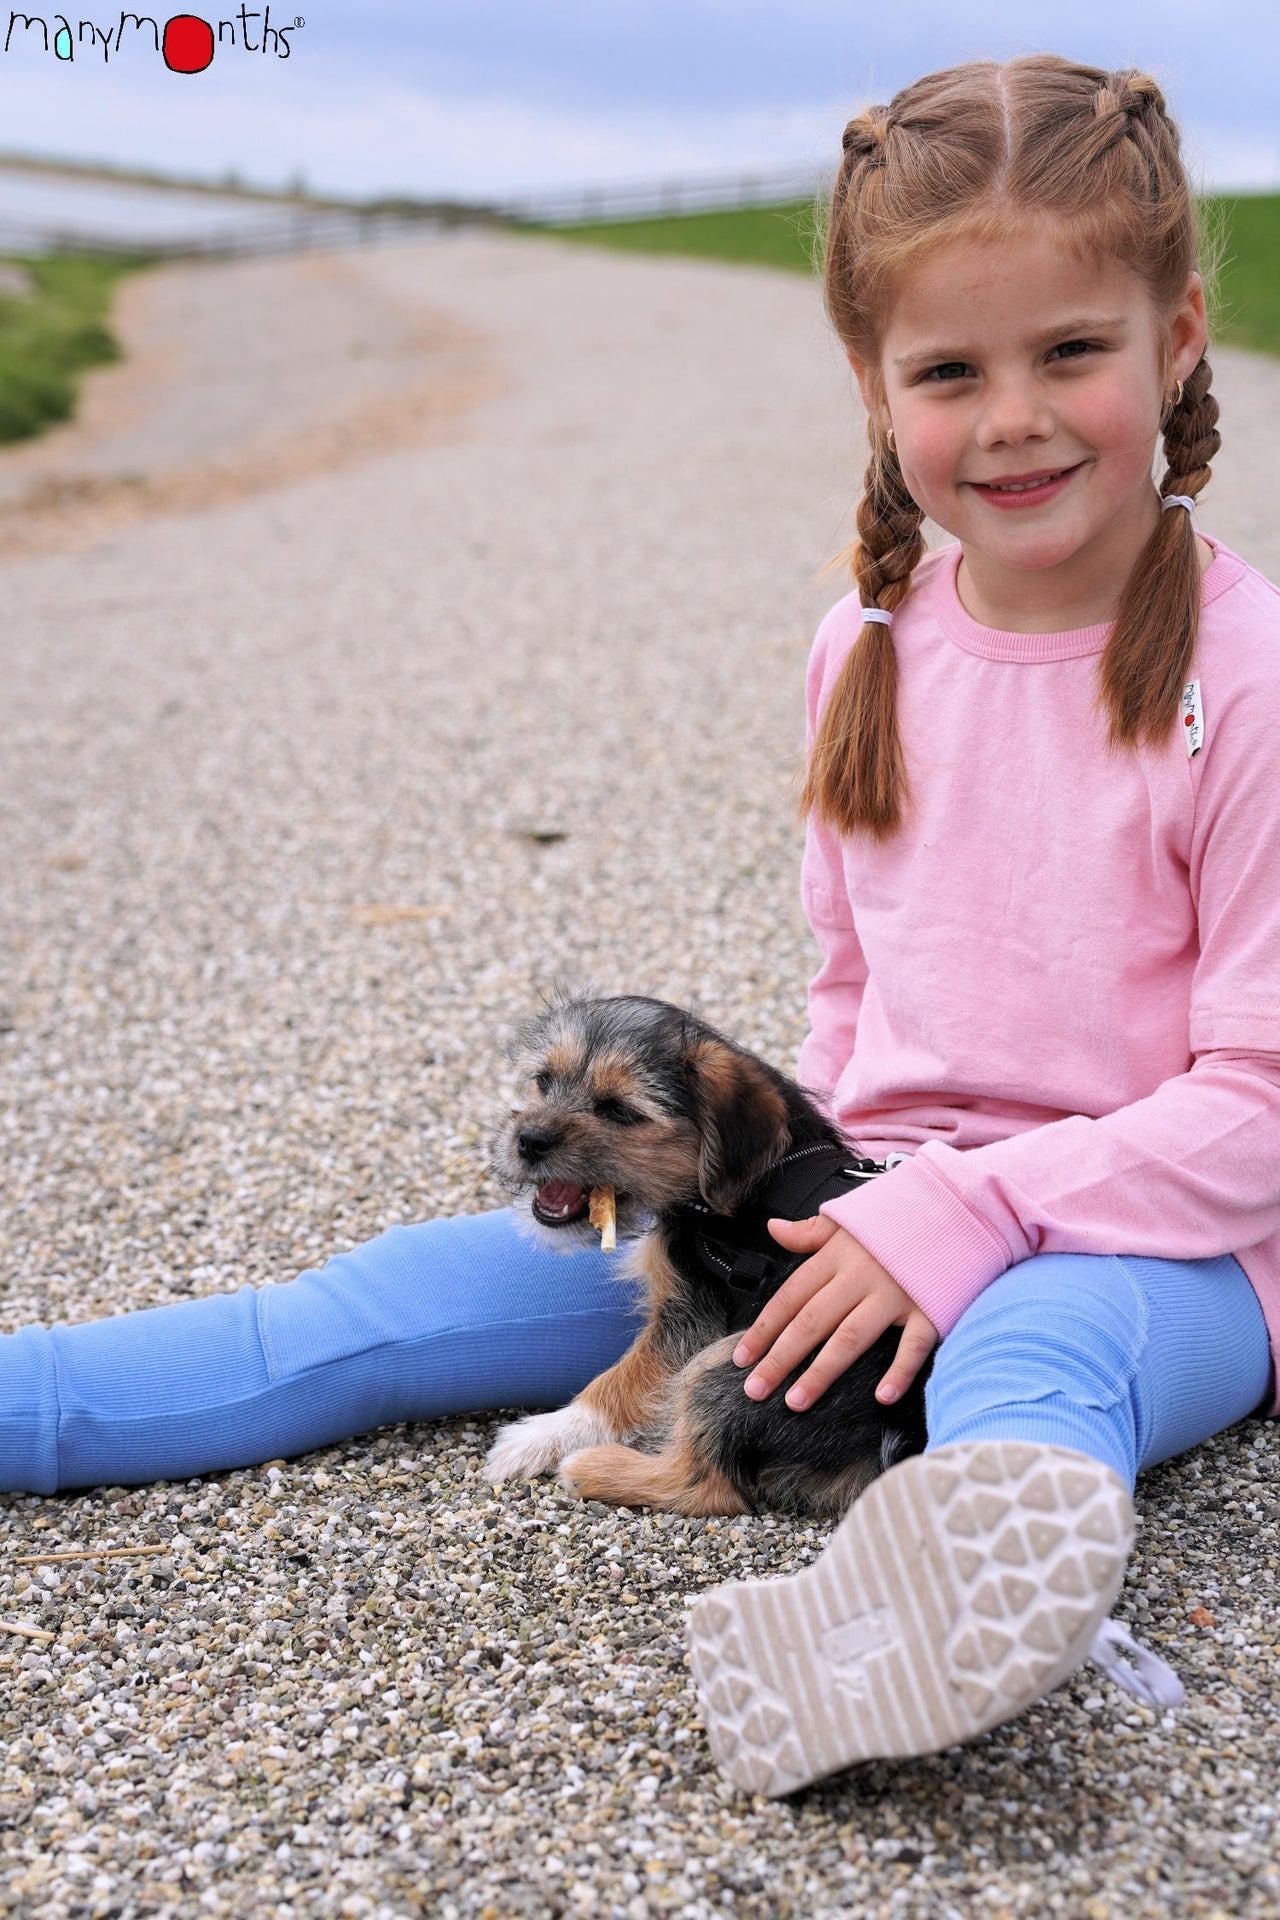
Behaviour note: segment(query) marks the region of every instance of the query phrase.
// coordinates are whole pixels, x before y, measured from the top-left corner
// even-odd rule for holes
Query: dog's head
[[[540,1226],[584,1240],[594,1237],[586,1221],[591,1189],[608,1186],[615,1190],[619,1235],[644,1232],[650,1218],[677,1203],[701,1197],[718,1213],[731,1213],[754,1182],[785,1153],[790,1142],[784,1083],[775,1071],[678,1006],[650,999],[626,996],[595,999],[556,998],[521,1032],[515,1050],[520,1099],[494,1159],[498,1180],[514,1196],[528,1196],[531,1213]]]

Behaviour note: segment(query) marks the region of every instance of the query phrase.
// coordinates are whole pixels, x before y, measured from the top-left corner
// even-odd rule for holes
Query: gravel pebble
[[[815,619],[843,585],[814,571],[847,535],[862,429],[811,286],[778,274],[485,237],[348,259],[378,308],[449,315],[500,371],[447,441],[404,447],[188,515],[159,514],[4,566],[0,965],[0,1325],[80,1319],[287,1276],[398,1221],[496,1204],[485,1155],[508,1093],[500,1040],[552,979],[686,999],[785,1065],[799,1043],[811,950],[795,899],[799,836],[793,801],[804,660]],[[383,1430],[306,1457],[175,1485],[0,1498],[0,1615],[54,1637],[0,1636],[0,1911],[36,1916],[441,1916],[823,1920],[1274,1915],[1280,1907],[1276,1838],[1278,1432],[1252,1422],[1143,1480],[1141,1536],[1117,1613],[1184,1676],[1187,1707],[1157,1715],[1086,1668],[1015,1723],[945,1755],[871,1766],[777,1804],[740,1796],[707,1755],[683,1652],[685,1601],[728,1578],[794,1571],[820,1553],[826,1530],[778,1516],[703,1522],[574,1502],[546,1483],[490,1489],[479,1473],[497,1415]],[[1280,370],[1223,353],[1224,429],[1222,501],[1204,522],[1275,574],[1247,518],[1274,490]],[[15,1567],[17,1555],[89,1545],[163,1544],[161,1557]],[[207,267],[204,301],[236,339],[235,272]],[[316,280],[279,272],[276,343]],[[275,362],[238,338],[242,379],[268,392]]]

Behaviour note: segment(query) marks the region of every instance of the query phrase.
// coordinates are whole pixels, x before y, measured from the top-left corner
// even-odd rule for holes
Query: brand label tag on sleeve
[[[1204,720],[1199,679],[1188,682],[1183,689],[1181,699],[1182,718],[1186,739],[1188,757],[1192,757],[1200,750],[1203,740]]]

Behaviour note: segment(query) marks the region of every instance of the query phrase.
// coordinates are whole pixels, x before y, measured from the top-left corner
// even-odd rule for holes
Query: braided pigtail
[[[1187,679],[1197,640],[1201,598],[1201,570],[1191,513],[1181,508],[1162,510],[1160,521],[1134,566],[1124,588],[1113,630],[1100,664],[1100,698],[1110,716],[1110,745],[1160,743],[1177,726],[1182,689]],[[1174,493],[1194,498],[1210,480],[1210,464],[1221,443],[1216,427],[1219,408],[1210,390],[1211,368],[1203,356],[1184,384],[1163,428],[1167,467],[1160,486],[1162,498]]]
[[[809,757],[801,805],[839,833],[865,831],[877,839],[887,838],[899,828],[907,795],[907,782],[896,717],[896,662],[889,626],[868,620],[845,661],[824,712]],[[908,493],[894,449],[877,425],[869,426],[873,452],[857,514],[859,539],[853,554],[853,570],[863,606],[893,612],[908,595],[912,573],[924,551],[921,510]]]
[[[1177,727],[1182,692],[1196,647],[1201,599],[1201,575],[1197,540],[1190,512],[1177,508],[1162,511],[1159,522],[1129,573],[1099,670],[1099,700],[1109,718],[1109,741],[1112,748],[1160,743]],[[1152,230],[1163,229],[1165,255],[1179,258],[1182,278],[1195,251],[1194,219],[1179,159],[1179,140],[1157,82],[1137,69],[1124,69],[1104,77],[1094,96],[1092,135],[1098,160],[1105,146],[1122,172],[1131,205],[1146,207]],[[1159,492],[1195,498],[1210,480],[1210,465],[1221,444],[1208,360],[1202,356],[1192,373],[1177,386],[1162,423],[1166,469]]]
[[[1155,79],[1137,69],[1126,69],[1104,76],[1094,95],[1092,121],[1083,131],[1074,155],[1078,167],[1096,166],[1125,142],[1132,142],[1133,152],[1124,158],[1140,162],[1131,184],[1137,198],[1160,200],[1162,162],[1171,131],[1164,96]]]

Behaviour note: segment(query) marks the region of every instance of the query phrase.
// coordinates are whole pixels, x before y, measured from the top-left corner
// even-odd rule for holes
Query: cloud
[[[380,77],[352,85],[348,76],[311,75],[294,87],[294,75],[255,71],[222,76],[199,92],[166,73],[63,71],[43,62],[28,64],[20,91],[2,94],[4,146],[10,150],[150,166],[195,177],[218,179],[233,170],[256,183],[278,186],[301,171],[312,189],[358,195],[397,191],[479,198],[568,186],[787,166],[820,167],[836,154],[848,101],[726,107],[696,114],[661,104],[551,111],[540,99],[500,93],[440,94]]]
[[[1274,92],[1280,8],[1225,1],[1207,32],[1201,8],[1187,0],[1077,1],[1069,16],[1045,0],[989,0],[980,14],[937,0],[917,0],[877,14],[842,0],[540,0],[368,0],[313,8],[287,62],[224,49],[202,76],[172,76],[148,52],[127,47],[108,69],[77,61],[73,69],[35,52],[0,56],[0,139],[7,148],[143,165],[215,179],[232,170],[260,184],[281,185],[300,171],[315,188],[354,195],[393,191],[481,198],[556,187],[830,163],[849,112],[933,67],[967,57],[999,57],[1044,46],[1092,62],[1153,67],[1185,128],[1193,174],[1226,189],[1280,185],[1280,134]]]

